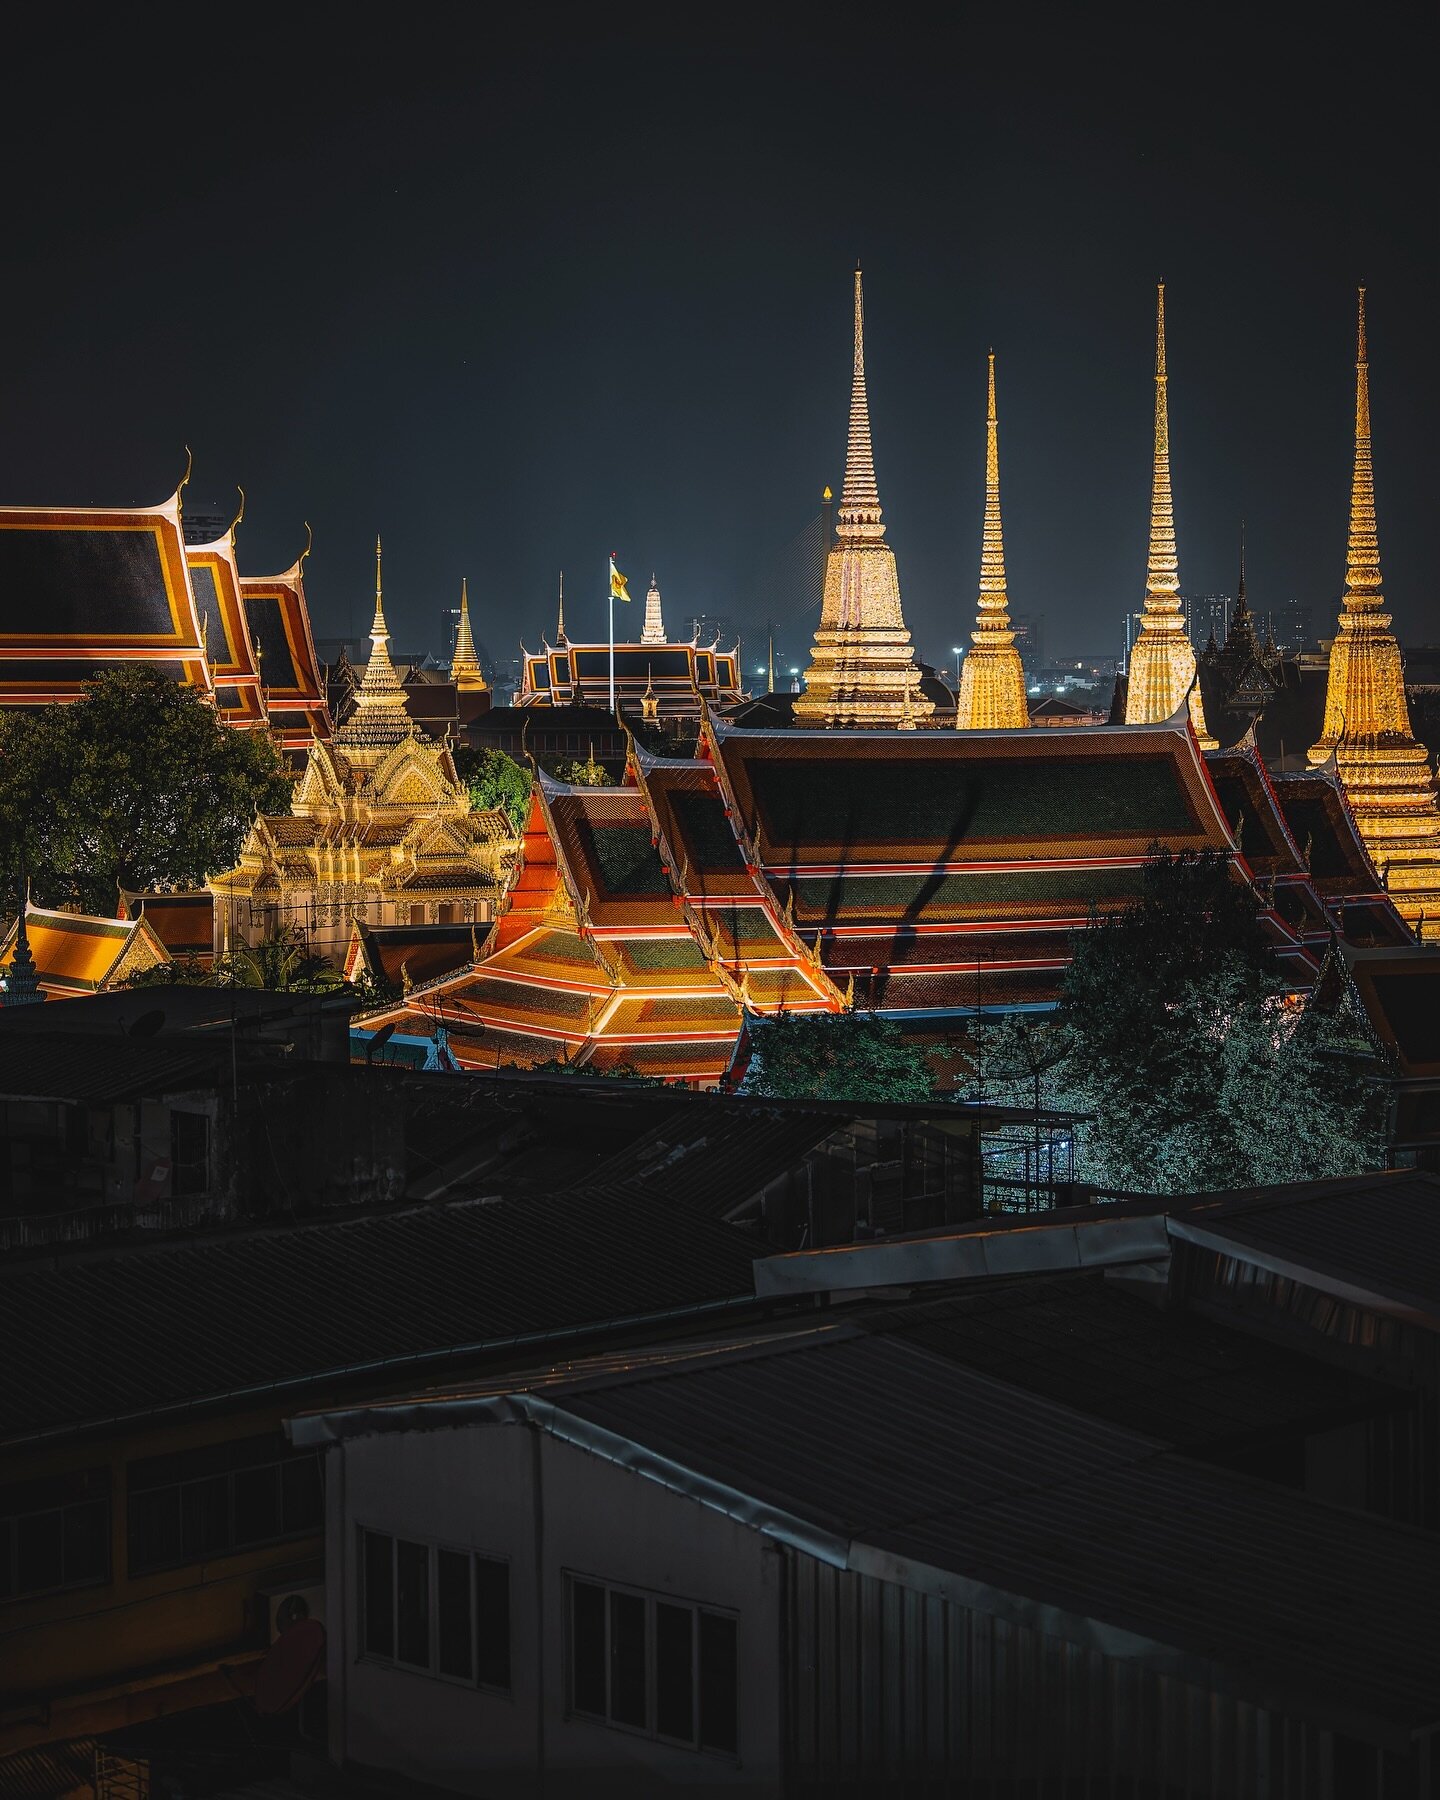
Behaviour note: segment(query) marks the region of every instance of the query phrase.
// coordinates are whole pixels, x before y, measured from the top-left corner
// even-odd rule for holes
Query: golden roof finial
[[[768,648],[767,677],[768,682],[767,693],[775,693],[774,646],[773,630],[769,633]]]
[[[558,605],[557,644],[563,644],[566,640],[563,597],[563,569],[559,573],[559,594]]]
[[[232,547],[234,547],[235,534],[244,518],[246,502],[245,489],[237,484],[237,489],[239,497],[239,509],[231,523],[228,534]]]
[[[377,531],[376,544],[376,588],[375,593],[376,605],[371,635],[372,639],[377,637],[388,638],[388,631],[386,627],[383,612],[382,571],[382,547],[381,536]]]
[[[1378,544],[1369,394],[1365,286],[1358,288],[1355,426],[1354,457],[1344,605],[1348,611],[1377,611],[1384,605]]]
[[[1166,363],[1165,289],[1163,281],[1157,286],[1154,442],[1150,543],[1147,565],[1146,610],[1152,610],[1152,603],[1166,610],[1179,610],[1178,554],[1176,544],[1170,462],[1168,422],[1168,379]]]

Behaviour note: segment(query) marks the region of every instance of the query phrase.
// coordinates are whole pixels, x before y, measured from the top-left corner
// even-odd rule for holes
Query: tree
[[[595,761],[592,753],[586,761],[556,759],[551,763],[549,771],[558,780],[569,783],[594,787],[603,787],[615,785],[614,778],[603,766]]]
[[[934,1079],[922,1050],[904,1038],[898,1027],[871,1014],[851,1013],[837,1014],[781,1014],[749,1022],[751,1053],[741,1092],[773,1098],[836,1100],[850,1102],[925,1102],[935,1099]]]
[[[479,810],[500,810],[506,813],[514,830],[519,833],[525,826],[532,784],[529,773],[499,749],[462,747],[454,753],[457,772],[468,790],[472,806]]]
[[[7,724],[5,761],[18,737],[17,765],[29,865],[41,898],[94,913],[113,914],[119,887],[141,890],[162,886],[199,886],[209,876],[232,867],[257,813],[288,810],[291,786],[274,739],[265,731],[241,731],[225,726],[205,698],[144,664],[102,674],[76,703],[14,718]]]
[[[1146,865],[1140,899],[1077,937],[1057,1013],[1049,1020],[1009,1020],[986,1030],[983,1054],[987,1087],[999,1097],[1028,1104],[1038,1084],[1041,1105],[1092,1115],[1077,1131],[1078,1174],[1103,1186],[1167,1193],[1265,1184],[1360,1172],[1382,1161],[1384,1105],[1370,1041],[1350,1000],[1328,1005],[1288,991],[1264,937],[1254,893],[1232,877],[1222,856],[1156,852]]]

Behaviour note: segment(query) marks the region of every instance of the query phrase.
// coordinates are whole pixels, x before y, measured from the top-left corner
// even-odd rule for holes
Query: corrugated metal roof
[[[1440,1177],[1413,1170],[1215,1195],[1170,1214],[1170,1236],[1221,1250],[1357,1302],[1409,1316],[1431,1329],[1440,1329]]]
[[[143,1095],[152,1098],[214,1083],[224,1047],[199,1045],[192,1038],[184,1042],[101,1038],[85,1033],[0,1033],[0,1098],[105,1103]],[[55,1007],[69,1007],[74,1002],[55,1002]]]
[[[1440,1719],[1440,1565],[1431,1536],[1186,1460],[1158,1442],[963,1366],[897,1331],[833,1324],[718,1346],[578,1365],[526,1384],[476,1386],[295,1421],[296,1438],[310,1443],[365,1432],[527,1420],[813,1554],[1160,1666],[1168,1671],[1393,1742]]]
[[[496,1203],[475,1200],[299,1226],[223,1233],[203,1240],[26,1259],[0,1267],[0,1440],[21,1438],[280,1385],[303,1385],[328,1374],[518,1340],[746,1298],[753,1293],[750,1251],[742,1234],[639,1194],[616,1202],[578,1190]]]

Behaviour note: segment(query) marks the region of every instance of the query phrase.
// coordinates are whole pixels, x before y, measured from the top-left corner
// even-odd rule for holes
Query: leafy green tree
[[[1350,998],[1324,1005],[1289,992],[1263,937],[1254,896],[1228,873],[1221,856],[1159,853],[1146,864],[1143,893],[1136,902],[1077,937],[1058,1012],[1047,1020],[1012,1019],[986,1029],[982,1050],[987,1091],[992,1098],[1051,1107],[1091,1115],[1077,1131],[1078,1175],[1102,1186],[1166,1193],[1266,1184],[1361,1172],[1382,1162],[1384,1107],[1373,1045]]]
[[[273,931],[255,945],[235,948],[227,957],[217,959],[213,969],[213,985],[232,985],[276,992],[320,993],[337,991],[347,986],[340,972],[324,956],[311,951],[303,933],[292,928]]]
[[[750,1022],[751,1053],[741,1092],[775,1098],[836,1100],[850,1102],[927,1102],[936,1098],[934,1078],[923,1051],[904,1037],[896,1025],[873,1015],[853,1012],[840,1014],[781,1014]]]
[[[40,896],[53,903],[70,902],[91,913],[113,913],[119,887],[141,890],[163,885],[191,886],[233,866],[257,812],[287,810],[291,786],[274,740],[264,731],[241,731],[225,726],[204,698],[148,666],[136,664],[88,683],[82,700],[19,721],[20,769],[29,864]],[[13,723],[7,727],[7,750],[17,730]]]
[[[557,759],[549,765],[549,771],[557,779],[568,783],[596,787],[605,787],[615,785],[614,777],[600,764],[595,761],[592,754],[586,761]]]
[[[0,712],[0,916],[12,912],[22,871],[33,877],[44,864],[47,845],[53,831],[55,741],[63,710],[58,707]]]
[[[532,785],[529,773],[499,749],[462,747],[454,753],[457,772],[468,790],[472,806],[479,810],[503,810],[517,833],[524,828]]]

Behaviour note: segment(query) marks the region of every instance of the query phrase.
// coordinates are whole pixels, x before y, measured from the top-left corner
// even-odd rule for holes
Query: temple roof
[[[213,542],[199,545],[186,543],[185,556],[219,708],[228,724],[261,724],[265,717],[261,699],[261,679],[247,623],[231,531]]]
[[[303,748],[316,737],[328,738],[333,731],[303,588],[303,555],[287,572],[274,577],[242,577],[241,590],[246,622],[258,656],[259,672],[267,710],[287,749]]]
[[[159,936],[145,919],[118,920],[54,911],[26,904],[27,932],[40,986],[52,999],[98,992],[125,978],[130,973],[168,962],[171,958]],[[0,968],[8,968],[14,959],[16,927],[13,921],[0,947]]]
[[[1318,892],[1329,898],[1380,894],[1382,885],[1361,840],[1339,779],[1333,774],[1317,770],[1301,774],[1280,774],[1273,777],[1273,788],[1291,835],[1305,859]]]
[[[1244,743],[1232,749],[1207,752],[1204,764],[1240,851],[1255,874],[1269,877],[1302,876],[1307,872],[1300,848],[1289,829],[1264,763],[1253,746]]]
[[[210,957],[213,947],[214,898],[208,889],[170,893],[121,892],[121,905],[127,920],[143,919],[161,941],[171,960],[192,956]]]
[[[139,661],[158,666],[178,680],[208,692],[210,685],[201,628],[188,571],[178,493],[157,506],[125,508],[0,508],[0,704],[35,704],[77,698],[83,682],[119,665]]]

